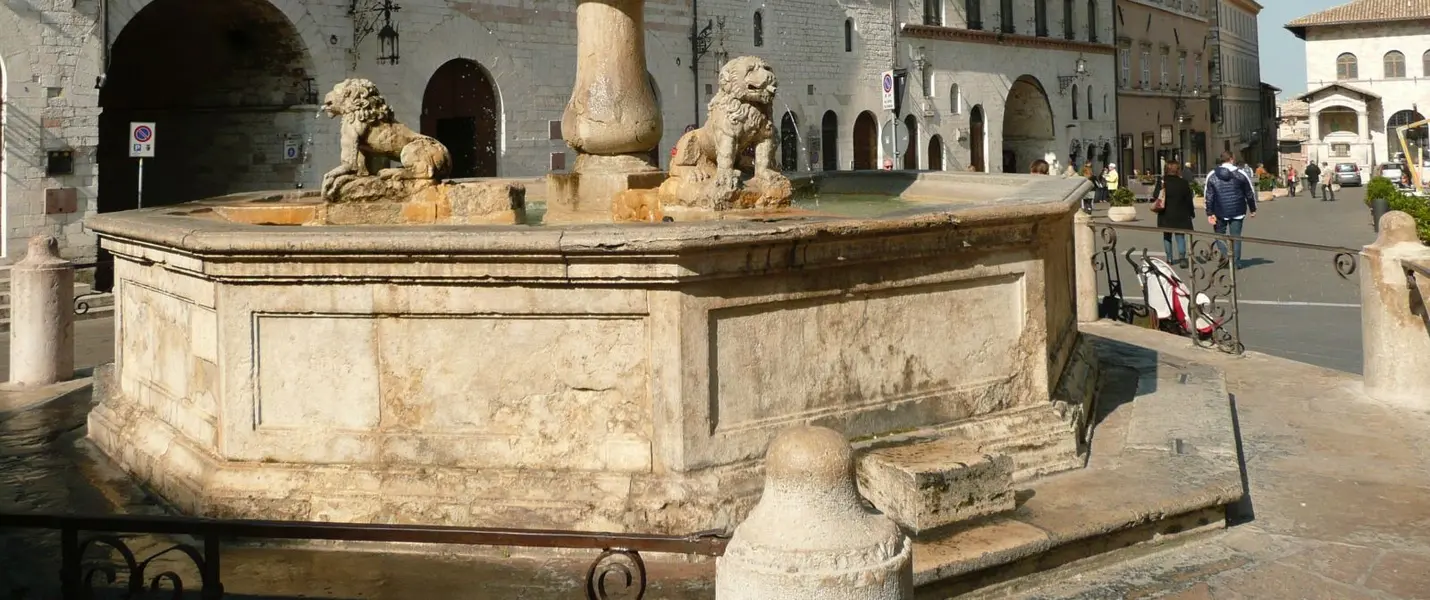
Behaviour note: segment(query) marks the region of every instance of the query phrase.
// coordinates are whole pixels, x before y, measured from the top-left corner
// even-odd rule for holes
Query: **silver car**
[[[1363,185],[1362,175],[1358,164],[1354,163],[1338,163],[1334,165],[1334,178],[1332,181],[1343,186],[1349,185],[1354,186],[1359,186]]]

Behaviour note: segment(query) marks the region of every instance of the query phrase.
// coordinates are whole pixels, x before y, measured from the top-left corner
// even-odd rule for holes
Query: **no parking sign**
[[[130,122],[129,157],[134,158],[150,158],[155,156],[155,123],[151,122]]]

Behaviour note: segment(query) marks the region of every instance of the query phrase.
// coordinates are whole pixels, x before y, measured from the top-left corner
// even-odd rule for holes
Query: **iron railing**
[[[647,587],[647,571],[641,552],[712,556],[722,556],[730,536],[721,531],[707,531],[684,536],[672,535],[602,533],[572,531],[317,522],[234,520],[160,516],[77,516],[73,515],[0,513],[0,528],[58,531],[60,535],[60,581],[63,600],[91,599],[99,589],[120,586],[126,599],[159,592],[176,599],[184,596],[185,583],[179,573],[153,562],[163,556],[186,557],[197,572],[199,598],[212,600],[225,597],[219,570],[223,540],[236,539],[342,541],[601,550],[585,573],[585,598],[602,599],[615,597],[610,587],[619,586],[619,597],[642,599]],[[197,537],[197,544],[178,542],[141,558],[125,541],[126,533]]]
[[[1401,262],[1406,274],[1409,289],[1412,295],[1411,302],[1412,311],[1417,314],[1430,326],[1430,294],[1426,294],[1430,287],[1430,263],[1420,262],[1409,260],[1402,260]]]
[[[1099,317],[1127,322],[1154,321],[1159,329],[1188,337],[1198,346],[1217,349],[1232,354],[1242,354],[1246,349],[1241,340],[1237,296],[1237,263],[1232,259],[1234,244],[1260,244],[1324,252],[1331,255],[1332,266],[1338,276],[1347,280],[1356,270],[1359,250],[1343,247],[1157,227],[1095,222],[1089,225],[1093,230],[1096,247],[1092,257],[1093,268],[1104,274],[1108,292],[1099,302]],[[1186,236],[1187,262],[1182,269],[1191,276],[1183,280],[1174,270],[1170,286],[1185,286],[1179,291],[1168,291],[1185,312],[1185,318],[1158,318],[1151,306],[1155,299],[1148,296],[1150,286],[1144,285],[1142,302],[1128,302],[1124,293],[1118,257],[1123,258],[1137,276],[1142,279],[1164,277],[1150,257],[1163,255],[1162,251],[1144,247],[1118,248],[1118,230]],[[1160,299],[1163,306],[1171,305],[1174,301],[1170,296]]]
[[[101,267],[112,269],[113,261],[112,257],[106,260],[101,260],[91,263],[80,263],[74,265],[75,270],[96,269],[96,284],[88,293],[76,295],[73,301],[74,305],[73,310],[76,315],[82,315],[87,313],[92,309],[91,300],[101,297],[111,292],[110,285],[97,281],[101,278],[98,273]]]

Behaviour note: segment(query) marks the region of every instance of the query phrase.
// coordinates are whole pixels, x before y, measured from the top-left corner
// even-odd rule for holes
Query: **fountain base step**
[[[1013,479],[1013,459],[1007,455],[982,453],[965,440],[941,439],[934,441],[873,449],[861,456],[858,465],[858,480],[861,493],[881,511],[915,536],[958,522],[997,514],[1014,508]]]

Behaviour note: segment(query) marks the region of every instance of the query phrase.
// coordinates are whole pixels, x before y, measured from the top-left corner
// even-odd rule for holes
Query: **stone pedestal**
[[[31,239],[26,257],[11,268],[10,384],[17,386],[37,386],[53,384],[71,378],[74,372],[73,314],[72,303],[74,296],[74,265],[58,256],[58,242],[54,237],[41,236]]]
[[[1381,218],[1378,240],[1362,249],[1360,263],[1364,365],[1364,384],[1367,394],[1380,400],[1430,412],[1430,325],[1427,321],[1425,290],[1429,285],[1418,288],[1408,279],[1402,262],[1407,260],[1430,264],[1430,249],[1418,240],[1413,218],[1403,212],[1391,211]]]
[[[763,495],[745,522],[737,527],[723,557],[717,560],[716,595],[719,600],[770,600],[796,598],[814,598],[832,600],[897,600],[913,598],[912,543],[889,518],[864,508],[853,478],[853,450],[841,434],[827,428],[800,426],[783,431],[770,445],[766,455],[766,480]]]
[[[1079,210],[1073,218],[1075,256],[1074,275],[1076,283],[1076,313],[1079,322],[1093,322],[1099,319],[1098,304],[1097,274],[1093,261],[1093,257],[1097,250],[1095,233],[1092,227],[1093,220],[1091,216]]]
[[[577,9],[577,73],[572,95],[563,114],[562,137],[578,154],[572,173],[548,175],[548,219],[569,222],[610,220],[613,195],[630,189],[655,189],[665,177],[646,157],[661,139],[662,119],[649,78],[644,47],[644,0],[581,0]]]

